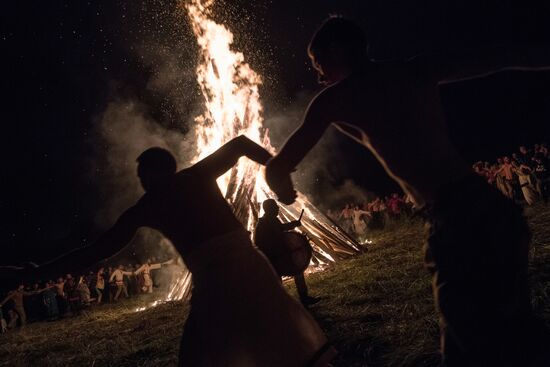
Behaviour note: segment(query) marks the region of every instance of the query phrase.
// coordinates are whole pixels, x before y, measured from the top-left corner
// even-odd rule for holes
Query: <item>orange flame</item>
[[[245,61],[243,53],[231,49],[233,34],[223,25],[216,23],[210,17],[214,0],[189,0],[183,5],[187,11],[199,48],[199,64],[197,68],[197,80],[205,100],[205,112],[196,118],[196,137],[198,149],[194,161],[200,160],[230,140],[242,134],[273,151],[263,127],[262,106],[260,100],[259,88],[262,79]],[[264,194],[268,189],[262,175],[257,175],[258,169],[257,165],[249,161],[241,160],[235,169],[237,186],[255,184],[255,193],[263,196],[254,199],[261,201],[266,198]],[[230,178],[228,173],[219,179],[218,183],[225,196]],[[228,197],[231,202],[236,197]]]

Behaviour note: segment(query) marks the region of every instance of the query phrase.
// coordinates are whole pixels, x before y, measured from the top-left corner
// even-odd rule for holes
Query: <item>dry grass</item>
[[[85,315],[67,318],[59,321],[33,323],[20,330],[12,332],[0,337],[0,366],[165,366],[176,365],[179,340],[186,316],[187,306],[182,302],[167,303],[141,312],[135,312],[136,308],[150,303],[154,300],[148,294],[141,297],[122,301],[117,304],[94,307]]]
[[[423,224],[417,220],[407,220],[393,225],[387,230],[370,234],[374,243],[367,254],[338,264],[322,273],[312,275],[307,279],[312,293],[322,297],[322,301],[310,309],[339,351],[335,366],[346,366],[430,367],[436,365],[439,357],[437,351],[438,327],[433,305],[429,278],[422,264]],[[140,305],[149,303],[151,299],[144,297],[116,304],[96,307],[87,315],[55,322],[31,323],[25,329],[0,336],[0,366],[172,366],[176,364],[179,339],[186,315],[187,305],[182,302],[166,304],[138,313],[132,311]],[[534,305],[538,313],[550,322],[550,208],[539,206],[527,211],[534,234],[531,267]],[[290,292],[295,292],[289,284]]]

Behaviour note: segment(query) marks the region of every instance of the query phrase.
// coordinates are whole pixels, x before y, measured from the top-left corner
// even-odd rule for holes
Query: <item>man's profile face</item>
[[[318,82],[323,85],[328,86],[336,83],[342,80],[350,74],[346,67],[340,63],[335,61],[338,59],[337,55],[326,56],[322,57],[312,55],[311,57],[312,65],[317,72],[318,76]]]
[[[147,191],[151,188],[152,184],[152,179],[145,168],[141,165],[138,165],[137,170],[137,175],[144,190]]]

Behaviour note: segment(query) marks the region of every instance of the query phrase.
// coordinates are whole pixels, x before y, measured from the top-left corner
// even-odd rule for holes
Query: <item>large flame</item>
[[[244,54],[232,49],[233,35],[227,27],[211,19],[214,0],[189,0],[181,3],[187,12],[199,47],[199,64],[197,68],[197,80],[204,97],[205,109],[202,115],[196,118],[196,129],[198,148],[195,160],[205,157],[234,137],[243,134],[260,144],[270,151],[274,151],[269,141],[268,132],[263,126],[262,108],[259,92],[261,78],[245,61]],[[251,233],[257,220],[261,202],[273,196],[262,174],[258,174],[260,167],[249,160],[243,159],[228,173],[217,181],[222,192],[233,207],[236,214]],[[281,215],[287,220],[294,220],[299,217],[301,208],[305,211],[305,218],[300,229],[314,242],[317,264],[335,261],[343,254],[351,254],[358,251],[355,241],[340,230],[311,204],[304,195],[299,194],[297,202],[293,205],[281,208]]]
[[[213,0],[192,0],[184,3],[199,47],[199,64],[197,68],[197,80],[204,97],[205,108],[204,113],[196,118],[196,137],[198,149],[195,161],[205,157],[228,141],[242,134],[273,151],[263,127],[262,108],[259,91],[261,78],[245,61],[243,53],[232,50],[233,34],[223,25],[214,22],[211,18]],[[266,199],[267,185],[262,175],[257,175],[258,165],[247,160],[241,160],[236,167],[218,180],[219,187],[230,202],[234,202],[242,186],[255,186],[251,194],[257,196],[249,199],[255,202],[260,202]],[[228,192],[230,183],[237,185]]]

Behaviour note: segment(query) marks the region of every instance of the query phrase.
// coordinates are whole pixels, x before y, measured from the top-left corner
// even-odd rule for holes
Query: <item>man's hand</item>
[[[279,201],[287,205],[293,204],[296,199],[297,194],[293,187],[292,181],[290,175],[291,171],[277,159],[273,158],[268,161],[266,165],[266,181],[272,190],[277,196]]]

